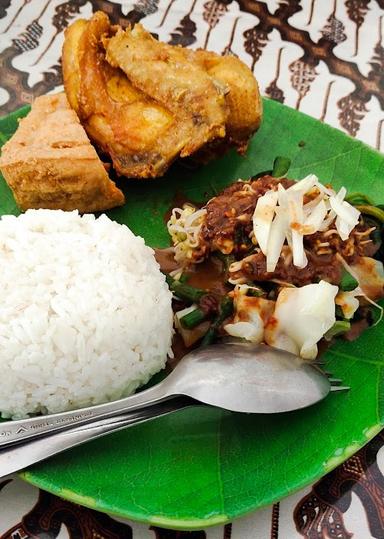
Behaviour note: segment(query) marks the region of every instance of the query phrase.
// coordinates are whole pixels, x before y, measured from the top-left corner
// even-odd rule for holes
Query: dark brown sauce
[[[174,253],[172,248],[165,249],[154,249],[155,255],[156,260],[160,266],[161,271],[165,273],[169,273],[175,270],[179,267],[177,263],[174,259]]]
[[[206,290],[218,295],[225,295],[228,291],[225,284],[222,264],[220,261],[213,258],[209,258],[200,264],[196,264],[193,268],[185,272],[188,284],[194,287]],[[165,273],[169,273],[177,269],[179,266],[174,259],[174,254],[172,248],[165,249],[155,249],[155,257],[160,266],[161,271]]]
[[[192,270],[187,272],[188,284],[197,288],[200,288],[221,296],[226,294],[228,290],[227,289],[224,281],[225,277],[223,271],[222,263],[220,261],[213,258],[209,258],[200,264],[196,264]]]
[[[223,271],[222,264],[219,260],[209,259],[197,265],[190,271],[186,273],[188,280],[188,284],[197,288],[201,288],[210,292],[216,296],[223,296],[228,292],[224,280],[225,277]],[[175,357],[167,359],[166,372],[172,371],[183,356],[190,352],[193,348],[197,347],[199,343],[191,347],[186,347],[180,334],[175,332],[172,343],[172,349]],[[160,266],[161,270],[165,273],[169,273],[179,267],[173,257],[173,250],[169,248],[167,249],[155,249],[155,257]],[[174,313],[187,306],[181,302],[177,302],[173,306]]]
[[[352,322],[350,330],[344,334],[338,337],[334,337],[329,341],[323,338],[318,342],[318,359],[323,356],[326,352],[332,345],[334,343],[342,339],[349,341],[353,341],[357,339],[364,331],[370,327],[368,320],[365,317],[360,320]]]
[[[317,343],[318,349],[318,353],[317,357],[318,359],[322,357],[327,351],[328,349],[332,344],[333,340],[332,341],[328,341],[323,338]]]
[[[367,319],[366,318],[362,318],[361,320],[356,321],[351,324],[351,327],[349,331],[344,335],[344,339],[349,341],[353,341],[357,339],[364,331],[370,327],[370,325]]]

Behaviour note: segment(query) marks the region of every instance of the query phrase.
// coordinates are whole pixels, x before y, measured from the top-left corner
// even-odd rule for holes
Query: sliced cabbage
[[[240,321],[235,323],[226,324],[223,329],[230,335],[234,337],[242,338],[250,342],[259,343],[263,341],[264,333],[264,326],[261,318],[256,319],[252,322],[244,322]]]
[[[384,313],[384,309],[371,298],[373,297],[377,299],[383,297],[384,275],[383,265],[380,261],[367,257],[360,257],[358,261],[355,265],[351,266],[346,262],[342,256],[338,252],[337,256],[345,268],[360,285],[353,291],[356,296],[362,296],[369,303],[376,307],[380,311],[380,315],[374,325],[376,325],[382,320]]]
[[[354,315],[360,304],[357,298],[359,290],[359,287],[351,291],[339,291],[336,297],[335,301],[336,305],[340,306],[343,313],[343,316],[347,319],[351,319]]]
[[[383,264],[381,261],[368,257],[359,257],[358,261],[350,266],[353,272],[352,274],[358,282],[364,293],[372,300],[382,298],[384,294],[384,269]]]
[[[288,204],[288,215],[291,231],[293,263],[296,267],[302,268],[306,266],[308,261],[304,251],[303,236],[303,231],[302,231],[304,219],[303,202],[303,193],[299,191],[298,192],[290,191],[288,190],[287,194]]]
[[[274,302],[261,297],[247,296],[247,291],[251,288],[255,288],[244,285],[237,285],[234,290],[234,317],[233,322],[225,325],[224,330],[231,336],[242,338],[255,343],[259,343],[263,341],[264,337],[264,328],[274,309]]]
[[[303,232],[305,235],[312,234],[318,231],[325,218],[327,214],[327,208],[325,203],[323,199],[320,199],[316,205],[311,208],[311,211],[304,221],[304,230]],[[304,208],[305,211],[305,205]]]
[[[263,196],[259,198],[253,216],[253,228],[255,236],[262,252],[266,255],[267,251],[268,241],[272,222],[274,215],[278,195],[276,191],[267,191]]]
[[[282,213],[278,213],[273,222],[270,230],[268,246],[266,256],[266,268],[267,272],[273,272],[275,269],[280,256],[283,245],[286,238],[287,220],[287,216]]]
[[[358,224],[360,213],[356,208],[344,200],[347,191],[342,187],[337,195],[330,197],[329,201],[331,208],[337,216],[336,221],[336,228],[342,240],[347,240],[351,231]]]
[[[299,355],[305,359],[314,359],[317,354],[317,343],[332,326],[335,322],[335,298],[339,288],[324,281],[320,281],[320,283],[307,285],[299,288],[284,288],[278,296],[274,313],[266,327],[265,334],[265,343],[286,350]]]
[[[357,209],[344,200],[346,191],[343,186],[337,194],[333,190],[322,185],[316,176],[312,174],[286,189],[279,183],[277,192],[269,191],[263,196],[258,199],[253,218],[253,232],[262,252],[266,257],[267,272],[273,272],[281,255],[283,246],[286,242],[292,250],[293,263],[296,267],[303,268],[307,265],[308,261],[305,253],[303,240],[305,235],[313,234],[320,230],[325,230],[335,221],[336,230],[343,240],[347,240],[354,227],[358,224],[360,213]],[[304,205],[304,196],[314,197]]]
[[[290,189],[293,191],[297,191],[297,192],[301,191],[303,194],[308,192],[309,191],[319,183],[317,176],[313,174],[310,174],[301,180],[296,182]]]
[[[296,231],[292,229],[292,243],[293,263],[296,267],[300,268],[304,268],[308,262],[304,249],[303,239],[303,235]]]

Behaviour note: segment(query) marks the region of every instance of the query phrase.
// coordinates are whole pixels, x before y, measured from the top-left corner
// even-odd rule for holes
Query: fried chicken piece
[[[228,113],[224,97],[225,87],[216,83],[198,63],[190,62],[184,48],[171,46],[156,40],[145,30],[141,24],[136,24],[133,28],[129,28],[125,31],[119,30],[115,36],[105,41],[107,54],[106,59],[112,66],[121,68],[127,76],[130,82],[144,94],[150,96],[170,112],[174,117],[183,140],[183,146],[179,156],[184,157],[192,154],[207,142],[217,137],[225,137],[225,125]]]
[[[242,155],[246,152],[250,138],[260,126],[262,115],[262,102],[257,82],[248,66],[236,57],[232,56],[220,56],[215,53],[203,50],[191,51],[185,49],[186,53],[190,53],[190,61],[199,63],[216,81],[226,86],[227,90],[225,94],[226,103],[229,110],[226,126],[226,136],[222,139],[217,139],[206,144],[190,158],[197,163],[206,163],[224,154],[233,147]]]
[[[105,53],[101,39],[113,35],[117,30],[110,25],[107,15],[97,11],[90,21],[78,20],[67,29],[63,51],[63,66],[64,84],[71,106],[75,109],[90,137],[103,151],[111,156],[116,173],[130,177],[156,177],[162,175],[176,157],[191,154],[208,141],[225,134],[225,124],[227,109],[222,92],[218,91],[210,76],[197,66],[192,71],[196,81],[191,77],[191,69],[183,64],[183,87],[175,85],[157,87],[160,78],[164,77],[164,60],[155,60],[158,42],[142,29],[152,45],[148,47],[147,59],[151,64],[151,71],[141,71],[143,85],[151,87],[149,92],[143,92],[139,84],[133,84],[119,68],[112,67],[105,59]],[[144,50],[139,50],[140,59],[134,62],[137,75],[140,79],[140,64],[144,65]],[[171,62],[166,73],[175,80],[177,68]],[[120,30],[115,37],[126,34]]]
[[[79,19],[66,30],[62,57],[64,85],[70,103],[78,115],[91,140],[106,154],[111,156],[115,170],[119,174],[134,177],[156,176],[158,170],[166,170],[167,164],[158,149],[158,141],[162,139],[166,129],[173,121],[172,116],[164,109],[145,97],[132,86],[122,71],[111,67],[105,60],[105,53],[101,40],[102,35],[108,35],[113,31],[106,14],[97,11],[90,21]]]
[[[226,126],[226,132],[225,143],[235,146],[238,152],[242,154],[246,151],[250,137],[256,132],[260,125],[262,117],[262,102],[257,82],[250,68],[238,58],[233,56],[221,56],[213,52],[202,50],[192,51],[194,60],[200,64],[207,72],[212,77],[228,88],[225,98],[229,111]]]
[[[38,97],[33,103],[31,111],[26,118],[22,119],[16,132],[8,142],[3,146],[0,161],[0,167],[5,179],[12,190],[17,203],[22,210],[37,208],[72,210],[77,209],[82,213],[100,211],[124,204],[124,195],[109,178],[103,164],[89,140],[74,111],[70,108],[65,93]]]
[[[151,96],[178,117],[192,114],[194,121],[200,129],[207,124],[207,111],[210,118],[220,120],[220,115],[214,113],[212,102],[208,100],[204,86],[209,78],[219,93],[224,96],[226,107],[225,130],[225,139],[222,131],[214,139],[213,147],[217,141],[223,147],[235,146],[240,153],[245,153],[251,135],[259,128],[262,115],[262,103],[257,83],[250,69],[238,58],[230,56],[223,57],[215,53],[202,50],[196,51],[169,45],[155,40],[140,24],[136,24],[133,29],[129,28],[125,31],[119,30],[116,35],[109,39],[104,39],[107,53],[106,59],[110,64],[123,70],[132,84],[146,94]],[[181,157],[191,154],[210,142],[207,137],[203,144],[195,140],[195,147],[181,153]]]
[[[112,159],[117,174],[133,178],[146,178],[162,176],[174,159],[192,155],[207,160],[228,147],[235,146],[243,153],[250,137],[259,125],[262,112],[259,91],[251,71],[240,60],[202,51],[197,52],[165,44],[156,40],[139,24],[124,31],[119,27],[111,26],[107,15],[97,11],[89,21],[78,20],[66,30],[62,59],[65,89],[71,105],[77,112],[92,141]]]

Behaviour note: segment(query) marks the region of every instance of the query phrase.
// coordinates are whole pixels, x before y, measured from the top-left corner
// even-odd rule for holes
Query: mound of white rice
[[[2,295],[0,305],[0,407],[3,417],[22,417],[35,412],[51,413],[99,403],[129,395],[139,386],[147,382],[152,375],[164,367],[171,344],[172,330],[171,295],[151,249],[125,226],[113,222],[104,215],[96,219],[91,214],[80,217],[78,213],[48,210],[30,210],[18,217],[4,216],[0,221],[0,284]]]

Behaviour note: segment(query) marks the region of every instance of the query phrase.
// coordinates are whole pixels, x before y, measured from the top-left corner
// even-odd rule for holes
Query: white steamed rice
[[[152,375],[164,367],[171,346],[172,330],[171,295],[151,249],[125,226],[113,222],[104,215],[97,219],[92,215],[79,216],[77,212],[68,212],[49,210],[30,210],[18,217],[4,216],[0,221],[0,283],[2,295],[0,306],[0,409],[3,417],[22,417],[35,412],[51,413],[99,403],[129,395],[139,386],[146,383]]]

